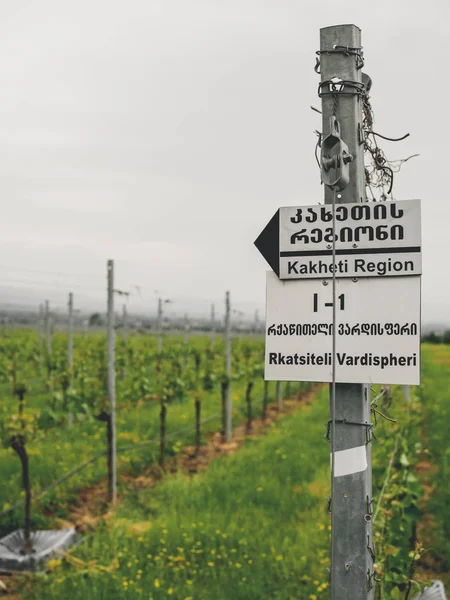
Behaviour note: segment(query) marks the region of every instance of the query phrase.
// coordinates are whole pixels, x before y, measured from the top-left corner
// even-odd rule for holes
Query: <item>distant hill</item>
[[[53,312],[62,316],[67,310],[69,288],[65,289],[57,287],[37,289],[30,286],[0,285],[0,316],[10,313],[37,313],[41,303],[48,299]],[[424,304],[422,308],[422,335],[433,331],[440,334],[450,328],[450,307],[443,304]],[[174,302],[165,311],[166,316],[172,321],[182,320],[186,312],[192,320],[209,320],[210,308],[208,302],[203,302],[199,305],[185,302]],[[97,312],[104,314],[106,310],[106,288],[104,300],[101,296],[101,291],[90,294],[78,289],[74,289],[74,306],[82,314],[87,315]],[[142,299],[134,297],[129,300],[128,313],[138,318],[154,318],[156,314],[157,301],[156,297]],[[264,324],[264,309],[260,303],[242,302],[238,305],[245,313],[237,311],[241,315],[233,314],[235,325],[240,321],[249,323],[253,321],[255,308],[259,308],[259,320],[260,326]],[[216,302],[216,318],[218,322],[223,322],[223,303]],[[121,312],[121,308],[125,300],[119,296],[115,303],[117,313]]]

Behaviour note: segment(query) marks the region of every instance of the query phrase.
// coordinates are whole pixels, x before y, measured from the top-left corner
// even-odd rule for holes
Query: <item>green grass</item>
[[[324,391],[313,404],[276,423],[264,437],[249,441],[238,454],[213,461],[206,472],[190,479],[181,474],[170,477],[155,489],[125,495],[114,518],[101,526],[74,554],[82,561],[77,567],[54,564],[55,573],[38,577],[40,584],[29,597],[50,599],[65,597],[75,600],[90,597],[99,600],[124,598],[154,600],[166,598],[206,600],[319,598],[326,595],[328,556],[328,518],[325,497],[328,492],[329,448],[323,436],[328,413],[328,398]]]
[[[261,439],[249,439],[240,453],[213,461],[205,473],[189,478],[181,474],[166,479],[154,489],[126,493],[115,516],[101,525],[74,554],[81,562],[52,563],[50,573],[39,575],[31,596],[37,600],[67,597],[77,600],[89,594],[101,600],[122,598],[154,600],[170,599],[216,600],[320,600],[329,597],[328,577],[330,520],[326,498],[329,493],[329,445],[324,439],[324,425],[329,417],[328,390],[323,390],[312,403],[273,425]],[[378,544],[388,551],[377,558],[386,561],[382,600],[387,600],[397,585],[407,579],[407,573],[393,581],[390,570],[400,567],[405,571],[410,550],[409,541],[413,525],[420,516],[410,509],[415,506],[417,482],[413,477],[414,465],[412,457],[408,466],[403,465],[404,459],[395,461],[391,484],[386,488],[376,532],[385,521],[391,530]],[[399,425],[384,421],[377,423],[378,440],[374,444],[374,496],[377,501],[397,432],[402,429],[402,454],[413,448],[418,432],[407,433],[410,420],[401,398],[401,390],[396,387],[390,413],[398,417]],[[384,521],[384,512],[389,513],[396,511],[395,520]],[[394,543],[397,553],[396,557],[386,556]],[[412,481],[413,490],[404,484],[407,479]]]
[[[437,467],[426,476],[427,481],[433,488],[427,511],[431,516],[429,533],[433,539],[433,553],[440,563],[443,570],[450,571],[450,522],[449,518],[450,504],[450,449],[449,434],[450,412],[450,345],[424,345],[422,349],[423,357],[422,390],[423,411],[424,415],[423,424],[424,447],[429,451],[429,460]]]
[[[321,600],[328,597],[329,531],[326,497],[329,492],[329,446],[324,439],[324,425],[329,418],[328,393],[326,389],[308,406],[277,422],[260,439],[247,439],[245,447],[235,455],[214,460],[205,472],[188,478],[180,473],[168,477],[152,489],[133,491],[131,486],[121,489],[121,502],[117,512],[103,522],[64,561],[50,562],[48,572],[35,575],[24,586],[24,597],[39,600],[72,599],[186,600]],[[434,519],[435,552],[439,560],[448,555],[450,533],[446,522],[449,504],[448,475],[448,393],[450,389],[450,348],[423,346],[422,387],[414,391],[411,403],[406,402],[399,387],[394,387],[392,404],[380,399],[378,408],[398,420],[397,425],[379,418],[373,447],[374,503],[376,507],[394,446],[396,451],[375,525],[378,567],[385,579],[378,587],[380,600],[405,597],[414,530],[422,515],[419,509],[421,488],[414,469],[425,448],[438,470],[430,475],[433,492],[428,508]],[[141,431],[142,414],[124,415],[123,431]],[[123,466],[138,474],[145,464],[139,449],[135,464]],[[243,399],[243,384],[235,383],[235,403]],[[187,405],[179,404],[169,408],[180,410],[180,420]],[[261,386],[254,393],[255,402],[261,397]],[[217,411],[218,394],[211,402]]]

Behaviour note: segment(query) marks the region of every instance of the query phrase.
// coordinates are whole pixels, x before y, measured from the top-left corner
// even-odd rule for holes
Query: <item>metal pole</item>
[[[123,338],[126,342],[128,335],[128,321],[127,308],[126,304],[123,305],[122,316],[122,324]]]
[[[162,298],[158,298],[158,312],[157,321],[158,333],[157,348],[158,354],[161,354],[162,350],[163,341],[162,340],[162,333],[163,313]]]
[[[189,334],[189,321],[188,314],[185,314],[184,321],[184,345],[186,345],[188,344]]]
[[[370,424],[370,389],[364,384],[343,384],[330,385],[330,407],[332,411],[332,489],[331,594],[331,600],[373,600],[373,562],[371,550],[373,546],[371,515],[372,510],[371,451],[370,442],[370,427],[345,424],[342,420]],[[340,126],[340,135],[355,159],[350,164],[350,182],[340,193],[325,185],[325,204],[361,202],[366,201],[362,133],[362,98],[355,93],[349,94],[326,94],[322,96],[323,140],[330,132],[330,118],[335,114]],[[345,81],[362,83],[361,62],[356,54],[360,54],[361,42],[361,30],[354,25],[339,25],[320,29],[320,67],[322,91],[330,91],[328,84],[323,84],[335,78]],[[363,460],[355,461],[367,465],[363,471],[360,467],[352,467],[352,458],[363,456]],[[355,87],[347,86],[344,91],[355,91]]]
[[[108,260],[107,265],[107,342],[108,364],[108,394],[110,409],[111,445],[110,452],[111,475],[109,483],[109,494],[110,500],[113,506],[116,504],[117,496],[116,450],[116,436],[115,415],[116,409],[115,386],[115,332],[114,323],[115,319],[114,310],[114,260]]]
[[[69,293],[68,306],[68,357],[69,379],[69,385],[72,386],[73,355],[73,293]],[[68,416],[68,425],[70,428],[73,424],[73,414],[69,409]]]
[[[43,342],[44,328],[45,327],[44,322],[44,309],[43,304],[39,304],[39,309],[38,326],[39,344],[41,355],[42,355]]]
[[[127,308],[126,304],[123,304],[122,313],[122,332],[123,340],[126,347],[126,343],[128,335],[128,321]],[[126,352],[125,354],[125,362],[122,371],[122,377],[125,378],[127,370],[125,365],[127,361],[126,356]]]
[[[215,333],[216,335],[215,328],[215,307],[214,302],[211,306],[211,349],[213,349],[215,345]]]
[[[254,322],[254,334],[256,335],[258,334],[259,326],[259,315],[258,310],[255,311]]]
[[[226,413],[226,428],[225,432],[226,442],[231,442],[232,436],[232,410],[231,387],[231,332],[230,313],[231,315],[230,306],[230,292],[227,290],[225,300],[225,329],[224,333],[225,343],[225,368],[227,380],[226,401],[225,399]]]
[[[73,293],[69,293],[68,308],[68,366],[71,372],[72,371],[73,365]]]
[[[411,399],[410,386],[408,385],[403,385],[402,388],[403,394],[405,399],[408,404],[410,404]]]
[[[281,411],[282,403],[282,382],[277,380],[276,385],[276,393],[277,411],[279,412]]]
[[[51,327],[50,318],[49,305],[49,301],[45,299],[45,314],[44,319],[46,336],[47,344],[47,352],[49,357],[51,356],[52,352],[52,344]]]

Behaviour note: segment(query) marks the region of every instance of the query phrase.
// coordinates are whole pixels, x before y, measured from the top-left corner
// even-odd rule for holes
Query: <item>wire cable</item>
[[[391,138],[380,134],[373,131],[373,130],[369,132],[367,132],[375,136],[377,136],[385,140],[395,142],[401,141],[405,139],[411,135],[408,133],[403,136],[399,138]]]
[[[86,461],[82,463],[53,482],[46,488],[32,495],[32,501],[38,499],[88,466],[109,453],[105,450],[96,454]],[[124,452],[151,445],[156,445],[160,443],[159,437],[143,442],[126,446],[119,446],[116,450],[117,453]],[[186,432],[195,430],[195,425],[193,426],[189,426],[166,435],[164,440],[167,440]],[[19,501],[18,503],[0,513],[0,518],[13,512],[24,505],[26,501]],[[201,421],[201,425],[202,425],[216,418],[222,414],[218,412]]]

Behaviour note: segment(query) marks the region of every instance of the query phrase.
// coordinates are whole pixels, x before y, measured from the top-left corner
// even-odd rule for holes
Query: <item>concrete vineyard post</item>
[[[128,322],[127,305],[123,303],[122,312],[122,334],[124,345],[126,351],[126,344],[128,336]],[[121,375],[124,379],[126,376],[126,372],[127,354],[125,350],[124,364]]]
[[[122,310],[122,325],[123,337],[124,341],[126,341],[128,336],[128,321],[127,308],[126,304],[124,304]]]
[[[158,298],[158,303],[157,324],[158,334],[157,345],[157,349],[158,355],[160,355],[162,351],[163,342],[162,337],[163,314],[162,298]]]
[[[211,306],[211,349],[214,349],[215,345],[215,306],[213,303]]]
[[[69,380],[69,386],[73,385],[72,384],[73,356],[73,293],[69,293],[68,306],[68,358]],[[73,415],[69,410],[68,417],[68,424],[70,428],[73,422]]]
[[[68,308],[68,366],[71,373],[73,366],[73,293],[69,293]]]
[[[188,314],[185,314],[184,319],[184,337],[183,341],[184,345],[188,346],[189,336],[189,330],[190,326],[189,323],[189,319]]]
[[[109,499],[112,505],[115,506],[117,499],[116,447],[116,401],[115,378],[115,328],[114,299],[114,260],[108,260],[107,265],[107,344],[108,376],[107,385],[110,415],[109,416],[108,430],[109,444],[108,453],[109,475]]]
[[[49,301],[45,299],[45,309],[44,320],[45,326],[44,324],[45,329],[47,349],[47,354],[50,360],[52,353],[52,344],[51,323],[49,307]]]
[[[402,388],[403,393],[404,397],[408,404],[410,404],[411,398],[410,386],[408,385],[403,385]]]
[[[227,382],[225,405],[226,411],[225,438],[227,443],[231,442],[232,436],[232,409],[231,386],[231,319],[230,296],[230,292],[227,290],[225,300],[225,330],[224,334],[225,340],[225,371]]]
[[[281,381],[277,381],[276,384],[276,395],[277,409],[278,413],[281,412],[282,404],[282,385]]]
[[[38,326],[39,344],[40,351],[41,355],[41,359],[42,359],[42,355],[43,343],[45,324],[44,323],[44,308],[42,302],[39,306]]]

